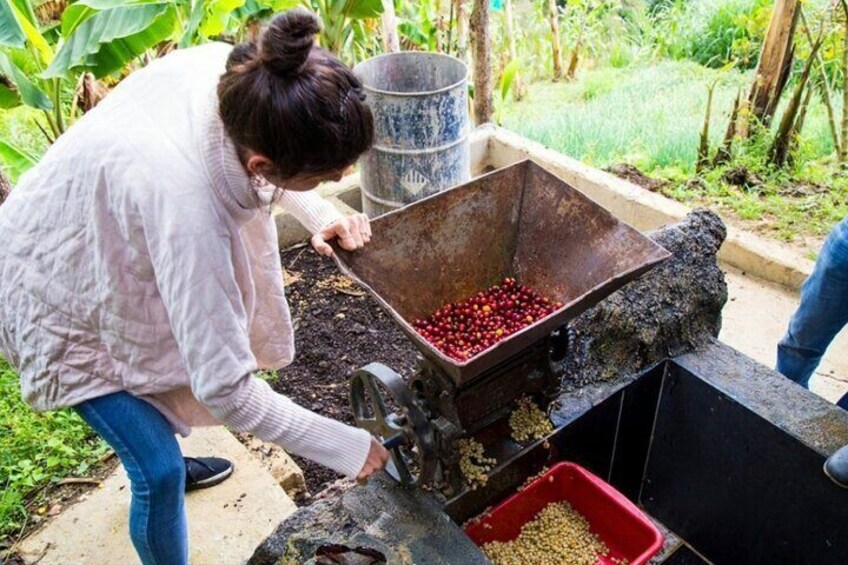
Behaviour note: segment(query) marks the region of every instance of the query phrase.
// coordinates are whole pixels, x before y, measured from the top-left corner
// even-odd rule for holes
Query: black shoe
[[[824,465],[824,473],[836,484],[843,488],[848,488],[848,445],[841,448],[828,458]]]
[[[232,463],[226,459],[214,457],[204,457],[198,458],[184,457],[186,472],[186,481],[185,488],[186,492],[211,487],[217,485],[225,480],[232,474],[234,467]]]

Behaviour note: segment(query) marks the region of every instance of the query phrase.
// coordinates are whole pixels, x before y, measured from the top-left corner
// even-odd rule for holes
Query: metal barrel
[[[467,68],[461,60],[443,54],[416,52],[405,52],[381,55],[363,62],[353,69],[362,82],[374,117],[375,143],[360,159],[361,168],[363,211],[371,218],[402,207],[417,200],[470,180],[470,163]]]

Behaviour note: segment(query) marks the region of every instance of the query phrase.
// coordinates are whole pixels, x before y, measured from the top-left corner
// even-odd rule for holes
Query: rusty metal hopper
[[[497,171],[372,220],[373,239],[365,249],[351,254],[335,247],[340,268],[366,288],[426,356],[443,369],[460,387],[531,345],[668,257],[667,251],[615,217],[562,180],[529,160]],[[464,362],[452,360],[425,341],[410,325],[415,319],[424,318],[446,303],[458,301],[495,284],[510,275],[547,297],[564,303],[561,309]]]

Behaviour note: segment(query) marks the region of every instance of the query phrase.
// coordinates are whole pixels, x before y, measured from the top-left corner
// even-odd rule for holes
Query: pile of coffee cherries
[[[413,326],[424,338],[447,356],[459,361],[464,361],[489,348],[504,339],[552,313],[563,306],[561,302],[553,302],[524,285],[517,285],[515,278],[505,278],[500,286],[494,286],[462,301],[445,305],[423,320],[415,320]]]

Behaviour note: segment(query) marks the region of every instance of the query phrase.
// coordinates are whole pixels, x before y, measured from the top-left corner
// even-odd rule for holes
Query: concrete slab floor
[[[296,510],[296,506],[257,459],[223,427],[195,429],[190,437],[180,443],[184,454],[197,456],[212,455],[225,457],[235,462],[234,475],[217,487],[189,493],[186,500],[188,518],[190,561],[193,565],[232,564],[244,562],[251,556],[256,546],[266,538],[280,522]],[[130,540],[128,530],[129,487],[123,467],[118,467],[108,479],[85,499],[65,511],[21,544],[20,553],[27,563],[64,565],[72,563],[90,565],[133,564],[139,562]]]
[[[799,304],[799,294],[780,286],[747,275],[740,270],[723,265],[728,285],[729,298],[723,312],[723,324],[720,339],[727,344],[769,367],[774,368],[776,363],[776,350],[777,344],[785,332],[790,318]],[[843,330],[832,343],[811,381],[811,391],[834,403],[848,391],[848,331]]]

